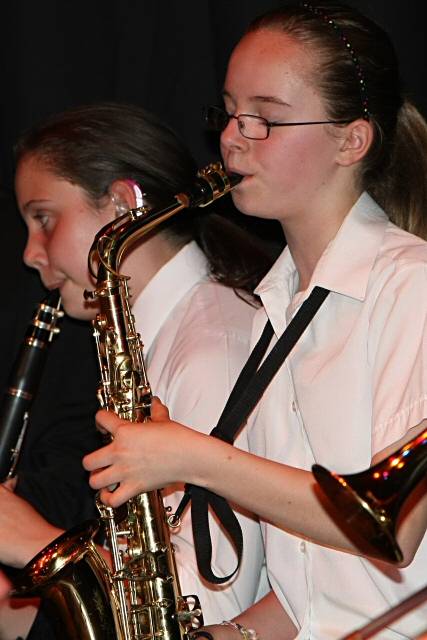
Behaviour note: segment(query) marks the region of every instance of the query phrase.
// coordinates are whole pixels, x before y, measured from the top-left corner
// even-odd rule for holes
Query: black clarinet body
[[[30,407],[37,390],[39,382],[48,352],[48,347],[54,337],[59,331],[57,324],[63,313],[60,309],[60,296],[58,290],[54,290],[39,304],[32,320],[28,327],[22,344],[11,371],[6,388],[0,400],[0,481],[13,477],[28,421]]]

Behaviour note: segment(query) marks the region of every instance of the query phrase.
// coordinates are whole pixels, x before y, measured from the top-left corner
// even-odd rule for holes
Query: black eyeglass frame
[[[204,108],[204,118],[209,125],[209,111],[214,110],[217,114],[222,116],[224,120],[224,126],[212,127],[212,130],[220,132],[224,130],[228,125],[231,118],[235,119],[238,123],[238,129],[243,138],[254,140],[264,140],[269,137],[270,131],[273,127],[300,126],[307,125],[330,124],[349,124],[354,120],[333,120],[317,121],[295,122],[280,123],[278,122],[270,122],[265,118],[251,114],[246,114],[244,113],[236,115],[228,114],[225,110],[220,107],[212,105]],[[240,124],[240,117],[248,117],[252,119],[257,120],[265,124],[266,128],[266,134],[264,138],[248,136],[244,134]]]

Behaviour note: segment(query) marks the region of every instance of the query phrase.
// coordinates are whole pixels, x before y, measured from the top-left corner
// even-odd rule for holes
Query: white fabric
[[[287,248],[257,289],[264,306],[255,316],[253,341],[258,339],[268,313],[277,337],[316,284],[332,291],[270,387],[251,420],[249,436],[250,449],[259,455],[300,468],[309,469],[315,461],[331,470],[346,474],[367,469],[373,455],[399,439],[427,416],[427,243],[395,227],[365,192],[353,208],[319,262],[308,289],[298,293],[298,278],[290,253]],[[427,539],[423,541],[412,564],[404,570],[318,546],[268,524],[263,526],[270,581],[280,601],[301,630],[297,639],[330,640],[342,637],[385,611],[427,583]],[[426,605],[377,636],[382,639],[412,638],[427,627],[427,609]]]
[[[249,353],[249,344],[254,308],[241,300],[232,290],[209,279],[205,257],[193,241],[187,245],[157,273],[135,302],[133,308],[137,329],[143,341],[149,379],[153,392],[169,407],[171,418],[207,433],[215,426],[236,379]],[[172,533],[183,595],[198,594],[206,623],[214,623],[234,616],[252,604],[257,594],[264,554],[259,522],[239,514],[244,538],[244,553],[240,573],[225,585],[218,587],[202,582],[198,573],[194,552],[190,510],[186,510],[180,531]],[[236,556],[228,540],[211,517],[214,573],[221,576],[230,573],[236,565]],[[182,495],[182,490],[165,497],[165,503],[175,510]],[[236,446],[247,450],[247,436],[245,432],[236,439]],[[259,595],[263,595],[267,589],[261,585]]]

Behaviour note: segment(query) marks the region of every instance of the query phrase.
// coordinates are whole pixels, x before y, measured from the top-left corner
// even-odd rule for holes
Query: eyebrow
[[[48,199],[32,199],[23,205],[22,210],[25,211],[30,207],[36,205],[40,204],[44,204],[51,201]]]
[[[272,104],[276,104],[282,106],[290,107],[291,105],[287,102],[277,96],[260,96],[256,95],[249,98],[249,102],[258,102]],[[233,99],[231,95],[227,90],[223,90],[222,95],[224,97],[228,97]]]

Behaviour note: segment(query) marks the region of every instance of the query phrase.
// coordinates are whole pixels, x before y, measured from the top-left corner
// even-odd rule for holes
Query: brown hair
[[[141,184],[152,206],[172,202],[175,195],[194,182],[197,171],[195,161],[187,148],[174,132],[151,113],[138,106],[114,103],[104,103],[79,107],[57,114],[25,133],[14,148],[17,163],[27,155],[34,155],[42,159],[53,173],[81,187],[96,207],[108,193],[111,185],[116,179],[131,179]],[[278,253],[279,247],[251,232],[235,220],[217,214],[210,208],[196,209],[184,217],[179,216],[160,226],[157,230],[167,233],[178,246],[182,246],[194,238],[209,260],[212,277],[225,285],[250,293],[269,269]]]

